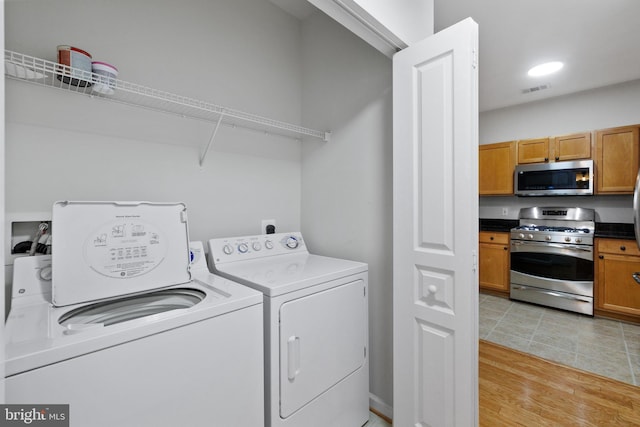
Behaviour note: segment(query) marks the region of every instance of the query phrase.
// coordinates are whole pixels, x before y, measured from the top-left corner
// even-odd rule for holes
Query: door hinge
[[[474,49],[472,51],[472,67],[473,69],[477,69],[478,65],[478,56],[477,51],[478,50]]]
[[[477,270],[477,253],[474,249],[472,252],[472,271],[475,273]]]

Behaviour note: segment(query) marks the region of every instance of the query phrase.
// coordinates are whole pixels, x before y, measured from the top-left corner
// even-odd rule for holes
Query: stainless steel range
[[[595,213],[594,209],[547,207],[534,207],[520,209],[518,227],[511,229],[510,237],[511,251],[511,271],[510,298],[585,314],[593,315],[593,284],[594,272],[593,241],[595,225]]]

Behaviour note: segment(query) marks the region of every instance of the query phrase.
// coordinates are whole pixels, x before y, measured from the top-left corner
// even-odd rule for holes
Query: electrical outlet
[[[502,209],[502,216],[508,216],[508,208],[504,207]]]
[[[268,225],[272,225],[275,229],[276,225],[276,223],[275,219],[270,219],[264,220],[264,218],[261,222],[261,227],[259,235],[260,234],[267,234],[266,228]]]

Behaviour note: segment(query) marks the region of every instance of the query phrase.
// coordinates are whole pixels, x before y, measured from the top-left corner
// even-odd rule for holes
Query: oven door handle
[[[547,242],[541,242],[519,241],[512,241],[511,244],[515,246],[535,246],[548,248],[549,247],[563,249],[575,250],[579,251],[588,252],[592,252],[592,246],[580,246],[576,245],[562,244]]]
[[[640,272],[636,272],[632,274],[633,279],[639,284],[640,284]]]
[[[554,297],[558,297],[576,301],[588,303],[591,303],[591,300],[584,299],[577,296],[567,295],[567,294],[551,291],[546,290],[536,289],[530,287],[519,285],[511,285],[515,289],[526,291],[532,290],[536,292],[552,296]]]

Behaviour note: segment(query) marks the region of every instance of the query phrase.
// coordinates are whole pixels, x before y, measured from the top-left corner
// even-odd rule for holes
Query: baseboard
[[[393,408],[376,395],[370,393],[370,400],[369,398],[370,406],[370,410],[380,417],[386,421],[391,424],[392,422]]]

